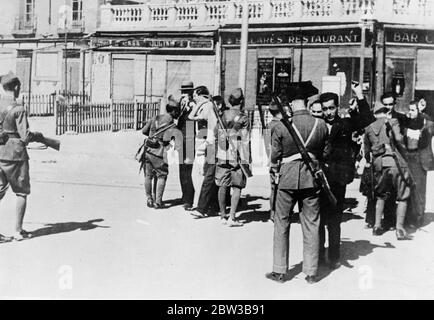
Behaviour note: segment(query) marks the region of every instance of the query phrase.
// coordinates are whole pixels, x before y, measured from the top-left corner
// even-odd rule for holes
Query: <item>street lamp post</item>
[[[239,75],[239,79],[238,83],[239,87],[243,90],[245,96],[246,83],[247,61],[248,39],[248,29],[249,9],[248,0],[244,0],[242,8],[242,20],[240,46],[240,56]]]

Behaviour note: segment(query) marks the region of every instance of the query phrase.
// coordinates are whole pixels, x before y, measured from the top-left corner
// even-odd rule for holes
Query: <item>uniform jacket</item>
[[[432,148],[432,138],[434,134],[434,122],[431,121],[424,117],[423,126],[420,130],[420,138],[419,138],[417,151],[422,166],[425,171],[430,171],[434,170],[434,158]],[[408,131],[409,131],[408,127],[404,127],[403,130],[404,140],[406,140],[408,135]]]
[[[161,114],[163,115],[158,115],[146,123],[142,130],[143,134],[149,137],[153,135],[156,131],[165,126],[173,123],[173,117],[169,114]],[[155,156],[163,159],[167,162],[166,156],[167,156],[165,151],[167,145],[170,141],[173,134],[173,130],[169,129],[164,132],[156,136],[154,140],[159,141],[159,147],[157,148],[146,147],[146,153],[151,154]]]
[[[280,119],[276,118],[273,117],[271,121],[267,124],[264,138],[266,154],[267,154],[267,158],[270,159],[271,153],[271,138],[274,131],[274,129],[279,122],[280,124]]]
[[[313,118],[307,110],[294,111],[292,119],[293,124],[299,131],[304,141],[310,136],[316,120],[318,121],[316,129],[311,139],[306,147],[307,151],[313,155],[317,161],[322,159],[322,157],[328,135],[328,130],[324,121],[325,120]],[[287,163],[283,163],[280,168],[280,173],[279,189],[290,189],[294,190],[318,187],[312,174],[302,159]],[[299,153],[298,149],[289,132],[283,123],[279,122],[275,127],[272,137],[271,161],[272,165],[285,158]]]
[[[234,146],[237,147],[240,154],[241,160],[244,163],[250,163],[250,150],[249,146],[250,140],[250,123],[247,114],[242,110],[240,110],[240,106],[233,106],[229,109],[224,111],[221,117],[223,123],[227,129],[226,133],[232,141]],[[215,134],[218,143],[217,156],[219,162],[225,161],[236,162],[236,152],[230,144],[226,142],[224,131],[216,125],[215,130]]]
[[[374,171],[380,172],[383,167],[392,167],[396,166],[395,160],[391,157],[392,153],[390,149],[391,139],[391,133],[386,133],[386,126],[385,122],[388,121],[392,128],[394,135],[397,150],[401,152],[397,152],[398,159],[401,167],[407,167],[407,164],[401,154],[405,149],[403,136],[402,135],[398,120],[396,118],[388,119],[382,118],[377,120],[365,128],[364,146],[365,156],[368,162],[370,161],[370,155],[372,152],[373,159]]]
[[[327,141],[324,153],[324,158],[327,165],[325,170],[329,181],[333,181],[342,185],[347,185],[353,181],[355,174],[355,159],[357,150],[357,146],[353,139],[353,133],[354,133],[362,129],[369,124],[370,114],[369,106],[364,98],[363,100],[358,100],[359,112],[354,111],[350,112],[350,118],[342,118],[336,116],[331,128],[329,137]]]
[[[15,161],[23,161],[29,159],[26,146],[32,140],[32,132],[30,132],[27,116],[23,106],[19,106],[13,98],[3,98],[0,102],[0,132],[4,132],[9,134],[9,138],[5,145],[0,145],[0,160]]]

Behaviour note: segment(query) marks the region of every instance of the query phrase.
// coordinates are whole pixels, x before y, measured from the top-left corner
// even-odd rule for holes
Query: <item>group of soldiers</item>
[[[168,172],[167,152],[172,147],[179,152],[179,174],[182,197],[181,201],[184,208],[197,218],[203,218],[217,211],[223,223],[229,226],[241,226],[242,222],[236,218],[236,212],[241,194],[241,190],[246,187],[246,178],[251,175],[249,166],[250,162],[249,142],[250,138],[250,123],[244,108],[244,96],[242,90],[238,88],[232,91],[228,99],[230,107],[226,106],[224,99],[220,96],[210,96],[209,90],[204,86],[195,87],[191,81],[184,81],[180,89],[181,97],[178,101],[172,94],[168,98],[165,114],[158,115],[146,123],[141,132],[146,136],[143,146],[139,151],[139,158],[145,173],[145,189],[148,207],[159,209],[165,208],[162,199]],[[195,192],[192,175],[194,162],[199,165],[203,178],[197,206],[193,206]],[[231,209],[227,213],[227,203]]]
[[[332,270],[340,267],[341,220],[344,209],[346,188],[356,176],[356,162],[362,157],[365,163],[360,190],[367,198],[366,228],[372,228],[373,236],[379,236],[389,229],[395,230],[397,240],[411,239],[405,228],[419,227],[423,224],[427,171],[434,170],[434,159],[431,147],[434,125],[431,118],[425,113],[426,103],[424,99],[410,102],[407,114],[396,111],[396,97],[391,93],[385,93],[375,107],[371,109],[358,82],[351,82],[353,94],[345,117],[340,115],[339,96],[331,92],[317,94],[310,89],[311,82],[297,84],[291,96],[285,97],[289,103],[285,106],[278,97],[273,97],[268,109],[272,117],[266,127],[264,139],[269,158],[271,187],[270,204],[270,218],[274,222],[273,269],[266,277],[277,282],[285,282],[289,261],[289,231],[294,208],[297,203],[303,235],[303,269],[308,283],[318,282],[318,264],[327,264]],[[157,116],[146,124],[142,131],[146,137],[142,152],[141,161],[145,168],[145,185],[148,207],[164,208],[162,197],[168,173],[167,150],[172,146],[179,152],[179,174],[184,208],[197,218],[203,218],[218,209],[222,222],[231,226],[239,226],[243,223],[237,219],[236,212],[241,192],[251,174],[250,133],[250,122],[244,108],[244,96],[241,89],[234,89],[228,98],[229,108],[221,96],[210,97],[207,87],[194,87],[192,82],[184,82],[181,87],[182,97],[179,101],[170,96],[166,108],[167,113]],[[195,162],[199,164],[204,177],[197,206],[193,208],[194,192],[192,169]],[[328,236],[328,250],[325,249],[326,232]],[[230,204],[227,199],[231,188]],[[218,202],[219,208],[211,207]],[[227,205],[231,208],[227,214]]]
[[[340,227],[344,206],[346,186],[354,180],[356,159],[361,152],[366,162],[362,182],[365,187],[364,194],[368,197],[367,216],[367,228],[372,228],[374,237],[382,235],[386,229],[383,218],[385,207],[395,210],[395,225],[388,228],[396,230],[397,240],[411,239],[406,230],[406,226],[415,228],[422,226],[425,209],[426,177],[427,171],[434,170],[434,159],[430,143],[434,132],[434,124],[428,115],[423,112],[426,108],[426,100],[411,101],[408,113],[401,113],[395,110],[396,98],[391,92],[383,94],[378,104],[371,111],[360,86],[353,81],[352,88],[355,97],[350,103],[347,117],[338,116],[339,96],[330,92],[323,93],[316,99],[302,90],[293,97],[291,102],[292,116],[291,123],[286,125],[282,118],[282,109],[270,104],[270,112],[274,117],[269,126],[271,133],[271,166],[272,198],[271,211],[274,222],[273,270],[265,276],[272,280],[285,283],[288,266],[290,216],[297,201],[301,207],[300,219],[303,235],[303,268],[308,284],[317,282],[318,265],[328,262],[330,269],[340,268]],[[325,248],[325,230],[328,230],[328,260]],[[308,153],[315,166],[311,167],[302,152]],[[323,172],[327,178],[325,183],[318,179]],[[287,130],[289,125],[293,127],[294,134]],[[362,146],[358,143],[363,135]],[[312,99],[307,108],[308,97]],[[301,147],[297,141],[302,141]]]

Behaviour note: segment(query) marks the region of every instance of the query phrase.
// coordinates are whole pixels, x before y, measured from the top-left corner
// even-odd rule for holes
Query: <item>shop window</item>
[[[258,67],[256,101],[256,105],[268,105],[270,102],[272,93],[276,94],[286,103],[289,85],[291,81],[291,59],[287,58],[258,58]]]
[[[343,93],[340,98],[340,106],[346,108],[348,105],[351,98],[352,98],[351,81],[359,82],[360,66],[360,58],[356,57],[335,57],[330,59],[330,65],[329,75],[334,76],[340,76],[342,81],[344,81],[344,87]],[[362,86],[365,96],[369,99],[371,93],[372,87],[371,79],[372,59],[368,58],[364,58],[364,70],[363,82]]]
[[[412,59],[391,58],[387,58],[385,62],[386,68],[386,83],[385,92],[389,91],[394,92],[397,97],[397,103],[396,110],[404,112],[408,111],[408,106],[409,102],[413,99],[414,92],[414,60]]]
[[[134,77],[135,73],[134,66],[134,59],[113,59],[113,79],[112,96],[114,100],[120,100],[125,101],[134,99]]]
[[[166,95],[168,96],[172,94],[176,96],[179,94],[179,89],[183,81],[191,80],[191,70],[190,61],[174,60],[167,60],[166,84]]]
[[[35,78],[45,80],[49,80],[58,81],[58,63],[57,65],[58,57],[58,52],[37,52],[35,60]]]

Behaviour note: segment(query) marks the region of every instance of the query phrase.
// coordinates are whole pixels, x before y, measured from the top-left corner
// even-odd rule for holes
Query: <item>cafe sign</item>
[[[387,28],[385,31],[386,38],[386,42],[392,43],[409,44],[417,44],[430,45],[434,45],[434,30],[407,29],[399,29]]]
[[[249,39],[248,41],[250,45],[289,45],[312,44],[330,45],[347,44],[356,44],[361,42],[361,28],[344,28],[342,29],[305,30],[290,30],[286,31],[264,32],[253,31],[249,32]],[[222,44],[228,46],[240,46],[240,32],[224,32],[222,35]]]
[[[214,44],[212,39],[187,39],[165,38],[128,38],[118,39],[96,38],[91,41],[91,46],[96,49],[101,48],[111,48],[134,49],[159,49],[192,50],[213,50]]]

